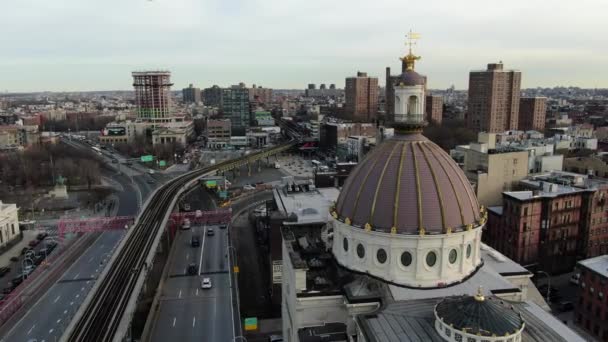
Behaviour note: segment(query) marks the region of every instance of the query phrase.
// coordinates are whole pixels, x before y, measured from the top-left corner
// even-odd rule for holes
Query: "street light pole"
[[[550,299],[551,283],[551,277],[547,272],[543,271],[538,271],[535,273],[540,274],[544,274],[547,278],[548,279],[547,286],[548,284],[547,288],[546,299],[548,303],[550,303]]]

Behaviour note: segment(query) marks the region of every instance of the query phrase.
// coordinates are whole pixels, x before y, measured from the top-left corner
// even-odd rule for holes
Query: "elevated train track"
[[[78,342],[109,341],[121,341],[126,335],[136,302],[161,235],[167,220],[180,194],[200,177],[208,176],[235,168],[247,163],[251,163],[271,155],[287,151],[298,143],[300,136],[297,131],[286,128],[287,134],[292,138],[289,142],[235,159],[222,162],[212,166],[192,171],[170,181],[155,191],[147,202],[134,225],[128,232],[96,284],[62,337],[62,341]]]

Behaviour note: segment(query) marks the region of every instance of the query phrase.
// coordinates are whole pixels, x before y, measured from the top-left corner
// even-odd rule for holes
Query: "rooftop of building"
[[[590,270],[608,279],[608,255],[602,255],[592,258],[583,260],[578,262],[578,265]]]
[[[326,188],[318,189],[308,181],[295,181],[288,179],[282,184],[273,189],[273,195],[279,210],[284,216],[289,218],[287,225],[309,224],[316,223],[325,223],[330,219],[329,211],[332,204],[338,197],[340,190],[333,188]]]
[[[346,332],[346,325],[341,323],[328,323],[322,326],[316,326],[303,328],[298,331],[298,337],[300,342],[344,342],[348,341],[348,336]]]
[[[17,209],[16,204],[4,203],[4,202],[0,200],[0,212],[2,212],[6,210],[10,210]]]
[[[367,340],[375,342],[394,342],[427,341],[440,342],[444,341],[435,328],[434,308],[444,298],[425,298],[389,303],[379,312],[372,315],[358,316],[357,320]],[[521,316],[525,324],[522,334],[522,342],[543,342],[547,341],[560,342],[574,342],[585,341],[556,318],[535,304],[530,302],[510,303]]]

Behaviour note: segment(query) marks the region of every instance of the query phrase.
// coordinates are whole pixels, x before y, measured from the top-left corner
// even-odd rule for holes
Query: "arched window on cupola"
[[[407,113],[408,115],[419,114],[418,112],[417,114],[418,102],[418,97],[414,95],[413,95],[409,97],[408,102],[408,106]]]

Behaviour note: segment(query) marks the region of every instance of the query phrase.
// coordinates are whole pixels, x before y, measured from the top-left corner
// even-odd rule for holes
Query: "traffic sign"
[[[258,322],[257,317],[247,317],[249,318],[245,318],[244,323],[246,332],[247,331],[252,331],[257,330],[258,324]]]
[[[166,165],[166,161],[162,160],[159,162],[159,166],[161,167],[165,167]]]
[[[142,155],[140,158],[141,162],[152,162],[154,158],[154,156],[152,155]]]
[[[240,269],[239,270],[239,266],[234,266],[233,268],[233,272],[235,273],[239,273]]]

